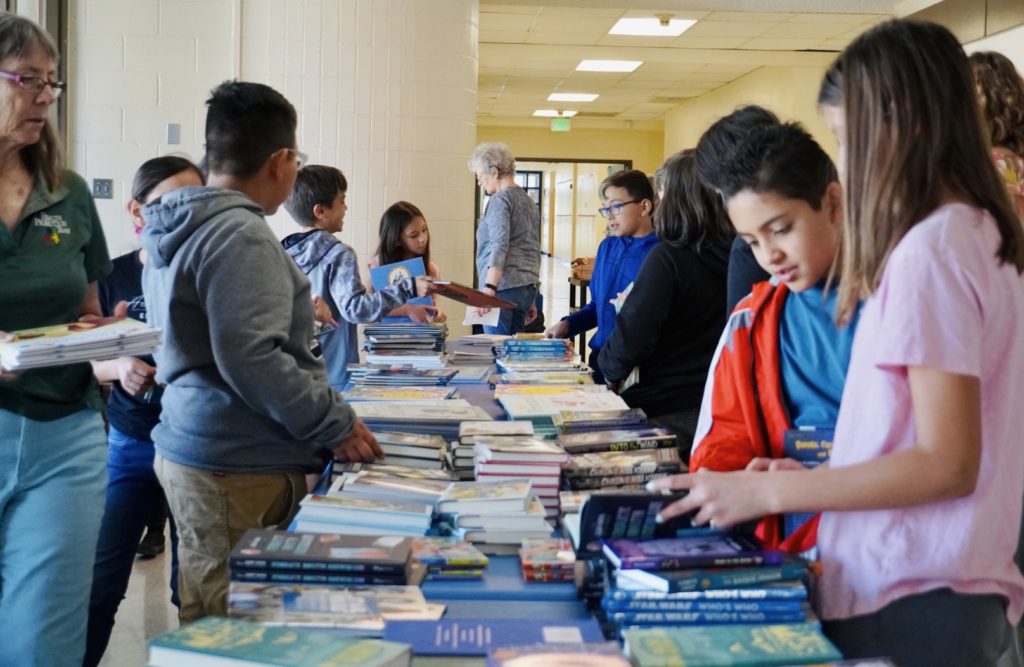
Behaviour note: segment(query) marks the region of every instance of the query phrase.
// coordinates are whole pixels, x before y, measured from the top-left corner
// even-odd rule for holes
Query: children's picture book
[[[148,663],[152,667],[176,667],[182,665],[202,665],[206,667],[234,667],[242,665],[289,667],[318,667],[322,665],[372,667],[408,667],[411,657],[408,645],[373,639],[360,639],[345,637],[329,631],[283,627],[270,627],[237,619],[210,616],[176,630],[156,637],[150,641]]]
[[[488,654],[488,667],[513,667],[586,665],[590,667],[630,667],[630,663],[623,655],[617,643],[613,642],[569,644],[560,645],[544,644],[521,645],[502,647],[492,647]]]
[[[372,536],[336,535],[291,532],[269,529],[249,529],[230,552],[228,563],[231,568],[362,573],[382,574],[387,573],[404,575],[411,555],[412,541],[408,538],[392,536]]]
[[[822,633],[818,623],[803,623],[760,625],[723,625],[640,629],[636,628],[623,630],[623,636],[626,649],[636,667],[665,667],[683,665],[687,667],[720,667],[726,665],[739,667],[772,666],[818,663],[841,659],[841,654]]]
[[[425,277],[427,273],[422,257],[416,257],[410,259],[370,268],[370,277],[374,290],[378,291],[387,286],[393,285],[407,278]],[[434,301],[428,296],[425,297],[413,297],[405,303],[417,305],[432,305]],[[411,321],[406,317],[386,316],[383,320],[385,324],[397,322],[404,322]]]
[[[768,564],[773,565],[781,562],[781,553],[765,549],[753,537],[712,533],[649,540],[625,539],[602,539],[602,548],[606,557],[615,568],[658,570],[674,570],[701,567],[718,567]]]
[[[418,621],[394,621],[387,624],[384,635],[386,640],[411,645],[416,656],[486,656],[491,647],[516,646],[526,643],[542,643],[556,645],[576,645],[587,642],[604,642],[604,637],[597,621],[591,617],[586,619],[534,620],[507,619],[443,620],[430,622]]]
[[[506,308],[513,309],[517,306],[509,301],[492,296],[455,282],[446,280],[431,280],[431,293],[446,297],[469,306],[480,307]]]
[[[0,343],[0,367],[12,371],[89,361],[109,359],[121,356],[140,356],[153,353],[160,341],[161,331],[131,318],[117,318],[110,317],[87,321],[81,321],[9,332],[14,339]]]

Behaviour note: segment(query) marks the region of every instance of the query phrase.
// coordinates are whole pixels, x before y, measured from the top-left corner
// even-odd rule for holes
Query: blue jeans
[[[137,548],[144,532],[152,507],[166,502],[153,467],[155,452],[153,442],[134,439],[111,426],[109,430],[107,467],[109,481],[106,492],[106,508],[103,518],[96,555],[89,612],[85,667],[93,667],[99,663],[108,644],[119,605],[126,593]],[[173,603],[178,606],[176,579],[177,575],[177,534],[172,516],[170,523],[172,568],[170,585]]]
[[[0,665],[41,667],[79,665],[84,654],[87,615],[95,551],[103,510],[106,481],[103,421],[99,412],[85,409],[55,421],[37,421],[0,409],[0,634],[4,649],[0,650]]]
[[[497,291],[497,297],[516,304],[514,309],[501,308],[498,322],[496,326],[484,326],[485,333],[490,334],[511,335],[521,332],[525,329],[525,318],[536,297],[538,285],[529,285]]]

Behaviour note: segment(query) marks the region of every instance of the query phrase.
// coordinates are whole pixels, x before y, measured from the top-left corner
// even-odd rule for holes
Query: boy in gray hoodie
[[[330,385],[340,392],[348,382],[348,363],[358,363],[357,324],[375,322],[413,297],[426,295],[428,281],[410,277],[374,292],[367,291],[360,278],[357,257],[354,249],[333,236],[341,231],[347,209],[346,201],[347,181],[340,170],[329,166],[311,165],[299,170],[293,189],[284,205],[291,217],[304,229],[281,240],[283,246],[312,284],[313,293],[323,298],[331,310],[335,327],[321,336],[320,340]],[[432,311],[433,306],[415,306]]]
[[[180,620],[183,624],[208,615],[225,615],[228,583],[227,558],[231,548],[248,528],[286,526],[306,491],[304,473],[319,471],[324,455],[369,462],[382,454],[375,438],[327,383],[324,366],[307,348],[314,324],[309,282],[281,247],[262,216],[275,212],[288,195],[304,156],[295,149],[296,112],[290,103],[273,89],[260,84],[231,81],[216,87],[207,103],[206,135],[208,187],[189,187],[169,193],[145,208],[146,225],[141,241],[149,256],[143,275],[144,292],[153,324],[163,329],[163,344],[156,354],[159,382],[166,384],[161,421],[152,433],[157,455],[154,467],[167,496],[179,533]]]

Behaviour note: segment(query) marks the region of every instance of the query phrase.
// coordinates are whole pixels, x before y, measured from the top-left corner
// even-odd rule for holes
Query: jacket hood
[[[724,279],[727,275],[731,246],[731,241],[728,243],[721,243],[712,241],[695,248],[695,253],[702,263],[711,270],[714,275]]]
[[[301,232],[290,235],[282,240],[282,244],[286,252],[296,263],[302,271],[308,275],[324,258],[331,250],[338,247],[338,241],[332,234],[320,229]]]
[[[189,238],[212,219],[227,210],[242,208],[262,217],[265,213],[260,206],[238,191],[221,188],[189,186],[166,194],[159,199],[144,207],[142,213],[146,223],[140,238],[141,244],[149,255],[149,260],[157,267],[169,265],[177,252]]]

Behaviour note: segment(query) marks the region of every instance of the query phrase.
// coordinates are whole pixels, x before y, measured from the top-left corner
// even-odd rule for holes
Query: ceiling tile
[[[774,23],[787,20],[794,15],[790,13],[780,12],[763,13],[749,12],[717,11],[705,17],[705,20],[712,21],[751,22]]]
[[[524,43],[528,33],[524,31],[479,30],[479,43]]]
[[[861,14],[818,13],[817,13],[802,13],[793,15],[789,20],[792,22],[813,23],[842,23],[856,25],[864,22],[875,15]]]
[[[541,15],[555,15],[563,17],[568,16],[581,16],[619,19],[624,13],[624,9],[604,8],[606,9],[596,8],[560,7],[552,6],[547,6],[540,9]]]
[[[809,39],[830,39],[849,31],[851,26],[841,23],[801,23],[788,22],[775,25],[759,36],[763,38],[804,40]]]
[[[606,34],[616,22],[616,18],[601,17],[554,15],[545,13],[538,16],[532,29],[542,32],[553,32]]]
[[[748,37],[710,37],[688,36],[685,32],[672,43],[673,47],[681,48],[704,49],[732,49],[737,48],[749,39]]]
[[[743,46],[744,49],[755,50],[774,50],[795,51],[811,49],[815,49],[820,47],[821,39],[782,39],[766,37],[759,37],[746,42]]]
[[[598,42],[598,45],[602,46],[643,47],[668,47],[677,38],[673,37],[651,37],[631,36],[609,35],[605,34]]]
[[[509,31],[527,31],[533,26],[537,17],[531,15],[481,12],[479,25],[481,33],[492,30]]]
[[[698,62],[651,62],[649,61],[632,73],[632,75],[658,73],[666,73],[670,74],[690,72],[702,69],[706,65]]]
[[[714,21],[700,21],[681,35],[680,38],[687,37],[754,37],[759,35],[779,21],[766,22]]]
[[[581,33],[543,32],[529,31],[525,37],[525,43],[536,44],[559,45],[595,45],[600,38],[600,34]]]
[[[492,12],[501,13],[540,14],[541,7],[512,4],[499,4],[487,2],[488,3],[481,3],[481,7],[480,11],[481,15]]]

